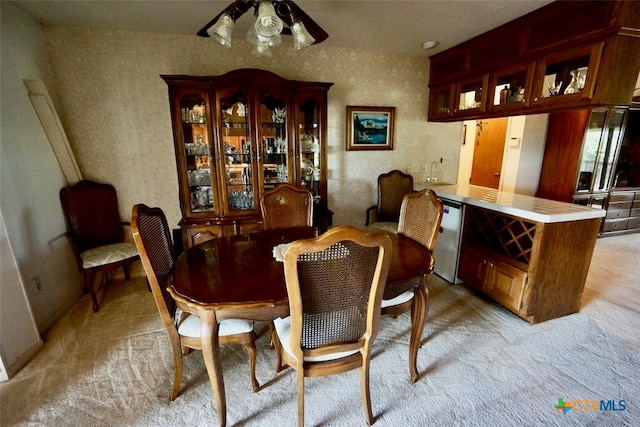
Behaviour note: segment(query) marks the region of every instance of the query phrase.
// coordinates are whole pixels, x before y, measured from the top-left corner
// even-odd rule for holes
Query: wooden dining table
[[[201,323],[202,352],[216,401],[219,426],[226,426],[226,402],[223,378],[219,355],[218,334],[219,321],[230,318],[269,321],[279,317],[287,316],[289,311],[283,263],[276,261],[273,255],[273,248],[278,245],[316,236],[326,230],[310,227],[268,230],[252,233],[220,237],[195,245],[181,254],[174,265],[172,277],[167,289],[182,310],[199,316]],[[384,293],[384,299],[393,298],[410,289],[416,289],[411,317],[409,368],[413,382],[417,377],[417,355],[428,305],[427,276],[432,272],[433,260],[431,252],[410,238],[392,233],[387,233],[393,241],[393,253]]]

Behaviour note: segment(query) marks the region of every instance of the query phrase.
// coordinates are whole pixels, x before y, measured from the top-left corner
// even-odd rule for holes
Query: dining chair
[[[175,400],[179,394],[183,365],[183,356],[189,353],[190,349],[201,350],[200,320],[198,316],[178,309],[175,301],[165,289],[171,278],[171,272],[176,256],[167,221],[162,209],[149,207],[143,204],[136,204],[132,210],[132,225],[134,241],[140,253],[141,260],[157,307],[162,321],[168,333],[174,359],[174,385],[170,400]],[[256,349],[255,343],[256,335],[251,321],[236,319],[226,319],[219,323],[219,345],[235,343],[244,345],[248,350],[252,388],[255,393],[261,388],[255,377]]]
[[[311,191],[306,188],[298,187],[288,183],[283,183],[278,185],[274,188],[266,191],[262,194],[260,202],[264,229],[272,229],[294,227],[312,226],[313,218],[313,197]]]
[[[94,286],[95,277],[99,271],[103,273],[101,284],[105,284],[107,280],[106,272],[123,267],[126,281],[130,278],[128,266],[139,259],[138,251],[133,243],[125,241],[125,226],[131,224],[121,220],[118,207],[117,192],[112,185],[105,183],[100,183],[90,180],[82,180],[74,185],[62,188],[59,194],[68,229],[67,236],[71,243],[72,248],[79,270],[83,274],[84,291],[90,293],[92,300],[92,307],[94,312],[100,311]]]
[[[418,192],[411,193],[404,196],[400,212],[400,220],[397,233],[406,236],[419,243],[429,250],[433,252],[438,236],[441,231],[441,222],[443,214],[443,205],[433,190],[425,189]],[[415,287],[393,298],[382,300],[382,314],[389,315],[395,317],[411,309],[411,318],[413,324],[417,315],[416,311],[417,307],[413,302],[417,288]],[[416,354],[409,354],[409,368],[412,382],[417,381],[418,377],[416,362],[419,342],[414,347]],[[427,294],[427,305],[424,310],[428,310],[428,290],[425,286],[424,290]],[[421,332],[416,338],[421,339]],[[433,264],[428,268],[432,270]]]
[[[378,203],[369,207],[366,211],[366,215],[365,226],[369,226],[396,232],[398,226],[401,204],[405,195],[413,191],[413,177],[398,170],[392,170],[392,171],[379,175],[377,183],[378,187]]]
[[[366,421],[369,425],[373,422],[370,396],[369,375],[371,348],[380,328],[381,300],[391,260],[392,242],[385,233],[368,234],[351,226],[339,226],[317,237],[293,242],[284,255],[284,270],[290,310],[289,317],[275,319],[274,345],[288,366],[296,370],[297,378],[298,413],[298,426],[304,426],[304,378],[331,375],[359,368],[360,372],[361,397]]]

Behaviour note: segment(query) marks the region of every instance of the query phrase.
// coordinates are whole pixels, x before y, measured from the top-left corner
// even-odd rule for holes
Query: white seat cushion
[[[290,340],[290,326],[291,328],[290,316],[285,318],[278,318],[274,320],[275,329],[283,349],[290,357],[295,358],[291,349]],[[358,352],[358,350],[353,350],[349,351],[345,351],[327,354],[320,356],[305,357],[304,360],[308,362],[318,362],[338,359],[349,356]]]
[[[391,299],[385,300],[384,298],[382,301],[381,308],[385,308],[394,306],[402,304],[410,300],[414,297],[414,290],[409,290]]]
[[[200,320],[198,316],[178,310],[175,317],[179,335],[187,337],[196,338],[200,337]],[[226,319],[220,322],[219,331],[219,336],[226,336],[243,333],[247,333],[253,331],[253,322],[251,321],[238,319]]]
[[[83,261],[83,268],[87,269],[101,266],[127,259],[139,255],[135,244],[131,243],[117,243],[91,249],[81,253],[80,256]]]
[[[389,232],[397,234],[398,227],[399,223],[395,222],[377,222],[370,224],[369,228],[375,228]]]

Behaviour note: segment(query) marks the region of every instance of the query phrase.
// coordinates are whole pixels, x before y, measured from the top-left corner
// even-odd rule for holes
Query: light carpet
[[[375,343],[371,371],[371,395],[376,426],[615,426],[638,425],[640,406],[640,291],[637,276],[640,246],[639,234],[598,239],[580,313],[535,325],[531,325],[461,285],[450,286],[436,276],[430,278],[431,303],[418,361],[421,377],[417,383],[410,384],[407,362],[410,316],[383,317],[381,332]],[[173,369],[168,339],[143,278],[109,283],[102,295],[101,310],[94,315],[88,295],[80,299],[45,336],[45,348],[22,370],[0,387],[1,426],[194,426],[218,424],[213,394],[200,351],[195,351],[186,357],[181,394],[174,402],[169,401]],[[224,346],[221,351],[227,398],[227,425],[268,426],[296,425],[295,371],[288,369],[276,375],[274,351],[270,349],[266,325],[259,322],[257,376],[263,388],[256,394],[251,391],[247,354],[242,346]],[[339,375],[305,380],[306,425],[348,426],[365,425],[360,399],[358,371]],[[564,401],[595,400],[625,402],[625,410],[559,412],[555,407],[561,397]]]

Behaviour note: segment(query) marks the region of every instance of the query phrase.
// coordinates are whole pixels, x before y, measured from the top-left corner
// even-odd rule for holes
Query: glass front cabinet
[[[168,83],[182,217],[180,224],[184,248],[220,236],[258,231],[262,228],[260,198],[263,192],[286,182],[309,188],[314,196],[314,222],[331,223],[331,211],[327,209],[326,161],[327,96],[331,83],[303,82],[287,80],[264,70],[243,69],[212,77],[174,76],[160,76]]]

